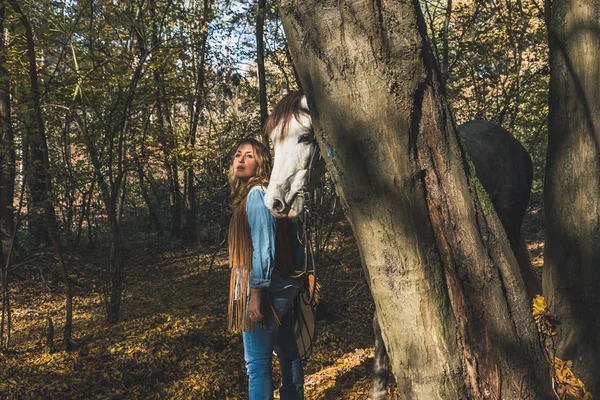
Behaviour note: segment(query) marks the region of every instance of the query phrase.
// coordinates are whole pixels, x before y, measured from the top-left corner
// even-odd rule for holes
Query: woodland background
[[[224,330],[227,289],[226,230],[230,212],[227,176],[234,144],[245,136],[263,137],[261,127],[279,96],[281,83],[300,90],[275,3],[263,1],[175,0],[5,1],[0,1],[0,217],[2,305],[0,332],[0,396],[10,398],[245,398],[246,385],[241,338]],[[542,4],[532,0],[422,0],[430,42],[445,82],[449,102],[457,124],[476,119],[495,121],[509,130],[527,148],[534,162],[534,186],[525,232],[535,266],[540,267],[543,247],[543,183],[547,133],[549,69],[547,35]],[[367,398],[373,342],[371,323],[373,306],[350,229],[343,216],[328,176],[317,193],[318,205],[314,217],[317,263],[326,307],[321,308],[317,344],[306,366],[308,398]]]

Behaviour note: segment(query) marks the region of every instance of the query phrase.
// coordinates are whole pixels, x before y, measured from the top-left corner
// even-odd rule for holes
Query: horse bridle
[[[311,175],[314,170],[317,153],[319,153],[319,157],[322,157],[315,139],[312,140],[315,140],[314,147],[311,153],[307,169],[307,176],[301,189],[300,192],[303,198],[303,213],[299,219],[302,224],[302,241],[304,244],[304,272],[307,277],[311,269],[313,274],[313,286],[312,290],[309,290],[310,296],[308,300],[303,296],[300,296],[305,303],[306,304],[313,305],[316,294],[316,287],[317,283],[316,276],[316,266],[314,258],[314,251],[312,247],[310,226],[309,221],[309,216],[312,211],[312,198],[309,189],[311,181]]]

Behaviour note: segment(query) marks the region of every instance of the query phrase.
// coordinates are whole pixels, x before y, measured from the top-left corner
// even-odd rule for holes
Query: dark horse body
[[[529,298],[541,293],[541,286],[531,267],[526,245],[521,229],[529,200],[533,176],[533,169],[531,159],[525,148],[506,130],[495,123],[483,121],[472,121],[458,126],[459,134],[463,141],[467,153],[475,167],[476,176],[489,195],[495,210],[504,228],[513,251],[517,259]]]
[[[489,122],[476,120],[460,125],[458,129],[468,155],[475,167],[476,175],[488,194],[501,221],[513,249],[517,246],[520,238],[520,230],[529,199],[533,175],[533,170],[530,156],[520,143],[507,131],[499,125]]]
[[[487,192],[505,230],[512,249],[518,262],[529,298],[542,291],[540,285],[532,270],[524,240],[521,234],[521,227],[529,199],[532,181],[532,164],[528,153],[518,141],[505,129],[494,123],[482,121],[474,121],[461,125],[458,129],[466,151],[475,168],[477,178]],[[305,96],[296,92],[290,92],[276,106],[267,123],[267,130],[271,135],[275,150],[275,164],[265,199],[265,204],[273,214],[281,218],[297,215],[302,212],[301,196],[296,196],[302,186],[306,186],[306,177],[311,175],[310,182],[317,182],[325,169],[308,168],[317,146],[312,129],[312,124]],[[385,398],[388,374],[386,354],[376,313],[373,321],[376,340],[375,351],[374,378],[371,393],[372,398]]]

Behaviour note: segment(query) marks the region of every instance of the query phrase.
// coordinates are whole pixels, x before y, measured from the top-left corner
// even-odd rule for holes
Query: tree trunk
[[[65,240],[69,243],[73,243],[73,229],[75,214],[76,193],[76,189],[75,185],[70,185],[65,188],[65,210],[62,211],[63,217],[66,221],[63,220],[63,229],[65,229],[66,236]],[[61,143],[62,147],[62,161],[64,164],[71,180],[75,181],[73,165],[72,164],[73,155],[71,149],[71,144],[69,138],[69,134],[71,126],[71,120],[70,115],[66,114],[65,121],[62,131]]]
[[[201,31],[201,35],[198,50],[200,58],[196,67],[196,83],[192,117],[190,124],[188,143],[189,151],[193,152],[196,142],[196,135],[200,120],[201,113],[204,107],[205,99],[204,87],[205,85],[205,68],[208,32],[210,19],[209,15],[211,4],[210,0],[204,0],[203,5]],[[197,221],[197,209],[196,194],[194,180],[194,166],[191,161],[185,171],[185,206],[183,222],[184,240],[191,242],[196,241]]]
[[[447,0],[446,11],[442,33],[442,47],[441,70],[442,77],[444,83],[447,81],[449,73],[449,30],[452,13],[452,0]]]
[[[31,24],[16,1],[8,1],[16,14],[20,14],[20,20],[24,28],[27,41],[27,52],[29,64],[29,72],[31,84],[31,103],[34,110],[35,134],[29,130],[29,141],[34,172],[33,176],[34,186],[33,184],[34,195],[39,201],[43,211],[43,220],[49,240],[53,246],[59,262],[65,288],[65,315],[64,344],[67,351],[71,350],[72,344],[71,336],[72,332],[72,297],[71,286],[66,265],[63,256],[63,249],[57,232],[55,211],[51,200],[52,196],[51,181],[47,141],[41,109],[41,103],[36,62],[36,55]]]
[[[169,188],[171,223],[171,235],[178,238],[182,235],[182,199],[179,178],[179,171],[176,158],[174,156],[176,149],[176,145],[168,107],[165,100],[166,96],[164,89],[164,83],[160,72],[154,71],[154,79],[157,85],[157,112],[158,126],[162,129],[159,134],[159,138],[165,159],[164,164],[166,171]]]
[[[120,227],[122,221],[126,199],[127,189],[127,183],[128,185],[127,179],[128,175],[124,174],[118,193],[118,198],[116,208],[117,221]]]
[[[8,72],[6,68],[6,51],[4,25],[5,6],[1,4],[0,9],[0,262],[3,267],[9,262],[5,258],[9,251],[10,244],[14,227],[13,202],[14,197],[15,165],[16,159],[14,143],[14,133],[12,125],[10,97],[10,84]]]
[[[362,261],[372,291],[383,336],[400,392],[405,399],[461,398],[548,399],[553,397],[548,367],[544,360],[517,263],[487,194],[476,180],[464,155],[440,85],[440,78],[426,43],[425,26],[418,1],[384,1],[343,2],[334,6],[328,2],[306,1],[280,1],[280,11],[292,54],[308,99],[315,132],[358,243]]]
[[[45,206],[47,186],[45,168],[48,163],[48,149],[45,134],[45,129],[41,111],[41,103],[36,60],[35,47],[32,28],[28,18],[21,9],[17,1],[8,1],[11,7],[20,17],[20,21],[25,31],[27,47],[28,70],[30,79],[30,90],[27,101],[29,102],[33,116],[28,116],[26,124],[26,131],[28,147],[23,149],[28,158],[25,182],[28,186],[29,197],[28,202],[28,221],[29,229],[34,238],[34,247],[38,247],[41,243],[52,244],[46,228],[44,214],[46,210]]]
[[[165,234],[162,228],[156,207],[152,201],[149,194],[145,183],[145,179],[142,167],[139,167],[138,171],[138,175],[141,194],[148,209],[148,215],[150,223],[150,228],[156,230],[161,236]]]
[[[88,192],[82,192],[81,197],[82,197],[81,212],[78,223],[77,228],[76,236],[75,240],[73,244],[73,248],[76,249],[79,245],[81,237],[83,225],[83,221],[87,218],[88,228],[89,230],[90,226],[89,216],[96,178],[95,174],[94,172],[90,187]]]
[[[110,293],[107,305],[107,318],[109,323],[118,323],[120,316],[120,306],[122,298],[123,278],[123,270],[121,261],[118,259],[122,241],[120,227],[118,220],[116,201],[107,204],[107,210],[111,228],[111,245],[109,257],[109,262],[111,270],[111,278]]]
[[[268,148],[269,146],[269,138],[267,133],[262,130],[268,117],[267,104],[266,78],[265,73],[264,48],[264,36],[265,6],[266,0],[258,0],[258,10],[256,22],[256,35],[257,57],[257,69],[259,85],[259,95],[261,130],[262,134],[261,136],[263,144]]]
[[[545,184],[545,216],[547,232],[544,259],[543,287],[550,309],[560,320],[556,356],[573,361],[575,373],[596,396],[600,393],[600,293],[598,286],[600,279],[600,66],[600,0],[553,0],[550,12],[549,40],[550,48],[550,104],[547,161]]]
[[[0,322],[0,350],[8,349],[8,340],[5,341],[5,328],[7,320],[7,316],[10,312],[10,303],[8,287],[8,268],[10,264],[11,245],[14,229],[14,215],[13,208],[15,172],[15,158],[14,135],[11,116],[10,97],[10,83],[6,66],[6,34],[4,30],[5,6],[3,2],[0,6],[0,277],[2,296],[2,314]]]
[[[78,91],[84,118],[80,118],[77,114],[72,114],[79,122],[84,142],[88,150],[90,159],[94,168],[94,172],[100,191],[101,199],[104,205],[111,229],[111,243],[109,259],[110,277],[110,293],[106,298],[106,310],[107,320],[111,323],[117,323],[119,318],[123,280],[122,264],[118,258],[122,240],[118,214],[118,205],[125,172],[121,162],[119,170],[114,178],[109,174],[104,173],[98,151],[90,134],[86,121],[86,104],[81,91]],[[138,66],[132,80],[129,94],[130,98],[134,95],[136,83],[141,72]],[[92,244],[90,213],[91,208],[88,204],[88,211],[86,215],[88,226],[88,234],[90,245]],[[125,129],[126,117],[122,117],[121,122],[118,128],[121,132]],[[124,143],[119,142],[117,153],[122,154]],[[127,115],[131,98],[126,101],[127,106],[123,112]],[[108,133],[109,140],[114,140],[115,135]],[[90,195],[90,205],[92,200],[93,186]],[[109,158],[112,163],[112,154]]]
[[[164,79],[166,73],[162,63],[154,68],[153,77],[155,84],[157,118],[160,131],[158,135],[161,146],[164,156],[164,164],[166,171],[169,188],[171,223],[171,235],[177,238],[181,236],[182,226],[182,202],[177,161],[174,155],[176,151],[176,142],[172,125]],[[151,0],[150,7],[152,26],[152,33],[151,37],[152,47],[156,54],[160,54],[162,41],[161,33],[156,16],[156,11],[155,2]]]

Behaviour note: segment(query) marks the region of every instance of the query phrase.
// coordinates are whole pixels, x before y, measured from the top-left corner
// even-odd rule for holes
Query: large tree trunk
[[[383,336],[400,392],[407,399],[459,398],[552,399],[549,370],[543,357],[518,267],[500,223],[485,192],[469,172],[469,164],[460,148],[456,130],[445,102],[439,76],[426,43],[425,28],[418,1],[385,1],[336,2],[280,1],[280,10],[294,60],[307,95],[317,137],[358,243],[362,260],[374,298]]]
[[[554,0],[550,13],[549,37],[550,41],[550,97],[549,136],[545,185],[545,216],[547,231],[544,260],[543,288],[551,310],[561,321],[558,330],[557,357],[573,361],[576,374],[595,395],[600,394],[600,262],[600,35],[600,0]]]

